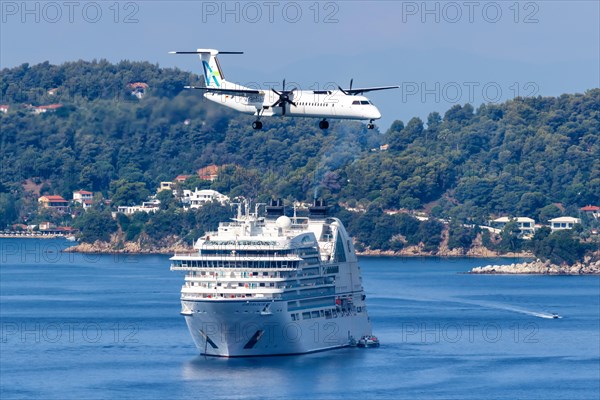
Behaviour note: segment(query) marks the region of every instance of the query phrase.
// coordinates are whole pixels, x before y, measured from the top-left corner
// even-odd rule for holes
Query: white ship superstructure
[[[299,354],[353,345],[360,338],[371,333],[371,326],[366,307],[360,272],[353,244],[340,220],[327,217],[326,207],[317,202],[310,208],[308,217],[288,217],[284,215],[283,202],[277,201],[268,206],[265,218],[248,212],[229,222],[221,223],[217,232],[207,233],[194,244],[199,253],[188,255],[176,255],[171,258],[171,270],[187,271],[181,293],[182,311],[193,339],[202,354],[228,357]]]

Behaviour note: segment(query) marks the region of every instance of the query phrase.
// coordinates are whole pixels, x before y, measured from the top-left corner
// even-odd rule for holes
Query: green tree
[[[156,199],[160,201],[160,206],[159,206],[161,210],[165,210],[171,208],[176,208],[177,206],[177,201],[174,196],[172,190],[163,190],[159,192],[158,192],[156,196]]]
[[[534,253],[537,257],[546,260],[550,260],[552,263],[572,265],[578,261],[582,261],[587,249],[587,246],[574,237],[574,231],[565,229],[556,231],[550,234],[546,230],[544,233],[540,233],[540,237],[535,240]]]
[[[539,219],[540,223],[545,224],[547,224],[549,220],[561,216],[561,210],[553,204],[552,204],[542,207],[539,211]]]
[[[16,221],[18,214],[14,196],[8,193],[0,193],[0,229],[4,228]]]
[[[477,230],[473,228],[468,228],[461,224],[456,223],[452,223],[449,228],[449,232],[448,247],[451,249],[461,248],[464,251],[468,250],[471,246],[477,234]]]
[[[118,228],[117,222],[112,217],[110,211],[100,211],[91,209],[84,213],[75,221],[74,225],[79,231],[79,237],[82,242],[92,243],[98,240],[108,242],[112,233],[116,232]]]
[[[150,193],[146,188],[146,185],[142,182],[133,182],[131,183],[124,180],[113,182],[114,195],[112,197],[112,204],[115,206],[121,206],[125,205],[130,206],[142,203],[144,201],[149,197]]]
[[[518,225],[516,221],[512,220],[506,224],[502,230],[500,235],[501,237],[501,241],[498,248],[502,252],[517,252],[521,251],[522,247],[523,241],[520,237],[521,232]]]

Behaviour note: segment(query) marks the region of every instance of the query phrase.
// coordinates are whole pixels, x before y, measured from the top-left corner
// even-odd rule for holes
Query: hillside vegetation
[[[329,130],[322,131],[313,119],[267,119],[263,131],[254,131],[250,126],[252,119],[204,100],[199,92],[183,90],[183,86],[199,82],[196,75],[143,62],[78,61],[57,66],[46,63],[1,70],[0,75],[0,103],[10,105],[9,113],[0,113],[1,132],[0,219],[1,226],[35,219],[38,194],[59,194],[69,199],[73,190],[84,189],[99,193],[107,199],[134,187],[142,197],[155,192],[160,181],[170,181],[178,174],[194,174],[196,170],[210,164],[224,165],[216,182],[203,184],[232,197],[241,195],[263,201],[273,196],[296,200],[311,200],[315,192],[329,201],[364,211],[358,214],[337,210],[349,222],[351,232],[372,248],[393,248],[441,231],[433,220],[423,229],[396,216],[388,216],[383,210],[424,211],[434,217],[454,222],[455,238],[473,235],[455,224],[484,224],[492,215],[528,216],[542,222],[565,213],[576,217],[579,206],[600,203],[600,89],[557,97],[518,98],[501,104],[455,105],[443,115],[433,111],[426,120],[395,121],[387,132],[369,131],[361,122],[333,121]],[[25,105],[64,104],[57,112],[33,115]],[[142,99],[132,96],[128,83],[144,82],[150,86]],[[123,198],[123,204],[141,199]],[[437,238],[425,246],[436,246]],[[384,143],[390,148],[379,150]]]

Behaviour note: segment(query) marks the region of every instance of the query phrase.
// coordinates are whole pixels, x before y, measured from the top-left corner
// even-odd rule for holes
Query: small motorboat
[[[375,336],[371,335],[365,335],[359,339],[357,343],[357,347],[365,348],[374,347],[379,347],[380,345],[379,339]]]
[[[555,313],[552,313],[552,317],[553,319],[557,319],[561,318],[561,316]]]

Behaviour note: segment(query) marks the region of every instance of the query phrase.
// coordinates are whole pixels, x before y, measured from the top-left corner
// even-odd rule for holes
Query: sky
[[[199,60],[193,56],[169,55],[169,51],[211,48],[227,51],[243,51],[244,55],[221,55],[220,60],[226,79],[244,85],[254,83],[266,87],[277,87],[283,79],[304,89],[314,89],[340,85],[345,88],[353,78],[355,87],[397,85],[400,89],[368,94],[384,115],[377,125],[383,133],[395,119],[406,121],[415,116],[425,119],[432,110],[443,113],[453,105],[470,103],[477,107],[484,103],[497,103],[519,96],[557,96],[564,93],[580,93],[600,86],[600,1],[308,1],[69,1],[10,1],[0,0],[0,68],[9,68],[25,63],[34,64],[47,61],[57,65],[66,61],[105,59],[114,62],[122,60],[150,61],[164,67],[174,67],[199,73]]]

